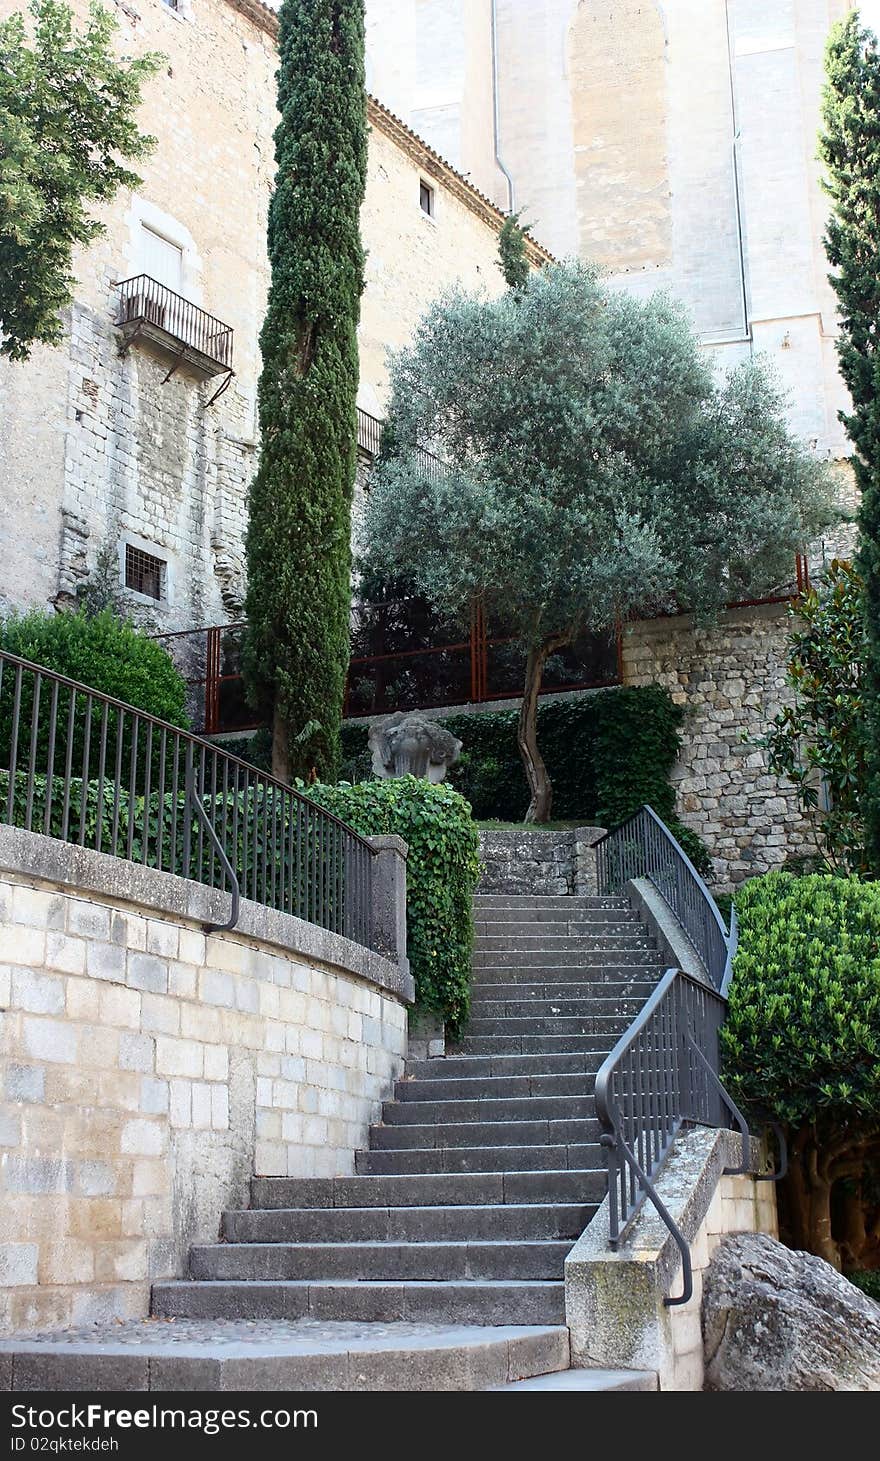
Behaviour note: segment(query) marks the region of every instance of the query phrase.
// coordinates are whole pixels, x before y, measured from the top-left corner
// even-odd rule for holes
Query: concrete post
[[[372,867],[371,943],[373,949],[396,962],[403,973],[408,973],[406,905],[406,866],[408,847],[403,839],[395,835],[373,836],[367,839],[376,852]]]

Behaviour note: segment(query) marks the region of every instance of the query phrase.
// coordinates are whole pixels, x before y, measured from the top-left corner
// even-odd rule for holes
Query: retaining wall
[[[250,1175],[322,1176],[351,1173],[355,1149],[367,1145],[367,1133],[403,1064],[412,981],[407,967],[299,920],[243,900],[236,932],[206,935],[201,925],[227,918],[229,898],[186,881],[16,829],[0,827],[0,1290],[0,1328],[21,1331],[147,1313],[149,1280],[179,1275],[190,1242],[215,1240],[220,1210],[246,1204]]]

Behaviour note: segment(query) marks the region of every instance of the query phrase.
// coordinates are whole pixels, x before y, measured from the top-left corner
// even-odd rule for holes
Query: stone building
[[[770,356],[790,397],[792,425],[825,458],[849,454],[836,412],[846,403],[835,355],[835,309],[822,242],[826,209],[816,156],[824,45],[829,25],[850,10],[850,0],[367,0],[369,56],[373,85],[393,109],[438,147],[502,207],[513,201],[557,256],[595,259],[608,269],[613,283],[642,294],[664,286],[684,302],[705,344],[726,367],[757,351]],[[862,19],[880,27],[879,0],[861,0]]]
[[[140,125],[158,138],[156,150],[140,167],[142,186],[103,211],[106,233],[74,260],[77,285],[61,348],[37,348],[28,364],[0,363],[0,547],[4,563],[0,609],[71,604],[87,581],[95,582],[158,632],[227,622],[241,613],[247,488],[255,466],[258,339],[269,279],[264,237],[274,169],[276,17],[257,0],[135,0],[117,7],[122,51],[161,51],[163,68],[146,87]],[[368,455],[386,394],[386,350],[404,343],[435,293],[455,281],[492,292],[504,287],[496,261],[500,211],[379,102],[369,100],[369,173],[363,217],[368,276],[361,317],[361,444]],[[0,0],[0,17],[22,8],[19,0]],[[533,261],[549,257],[535,245]]]

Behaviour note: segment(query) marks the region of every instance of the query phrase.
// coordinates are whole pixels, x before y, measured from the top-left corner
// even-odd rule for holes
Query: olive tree
[[[792,436],[784,419],[784,401],[764,369],[749,362],[718,383],[681,310],[663,294],[641,301],[607,288],[596,271],[579,263],[548,268],[494,300],[454,290],[429,309],[410,344],[391,361],[390,443],[373,474],[365,525],[368,563],[379,572],[408,579],[445,614],[466,622],[477,599],[490,619],[510,627],[527,654],[517,739],[532,796],[526,820],[544,822],[551,814],[552,790],[537,741],[536,712],[545,661],[584,632],[610,630],[628,616],[677,607],[709,615],[734,596],[744,597],[789,577],[792,553],[831,517],[831,478]],[[421,445],[442,459],[446,470],[431,472]]]

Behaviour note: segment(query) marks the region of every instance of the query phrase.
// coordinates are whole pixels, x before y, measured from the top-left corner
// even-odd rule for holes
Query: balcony
[[[119,308],[115,323],[123,336],[122,354],[133,344],[140,341],[150,342],[171,364],[166,380],[182,365],[205,380],[221,374],[232,377],[233,330],[204,310],[147,275],[142,274],[115,284],[119,297]]]

